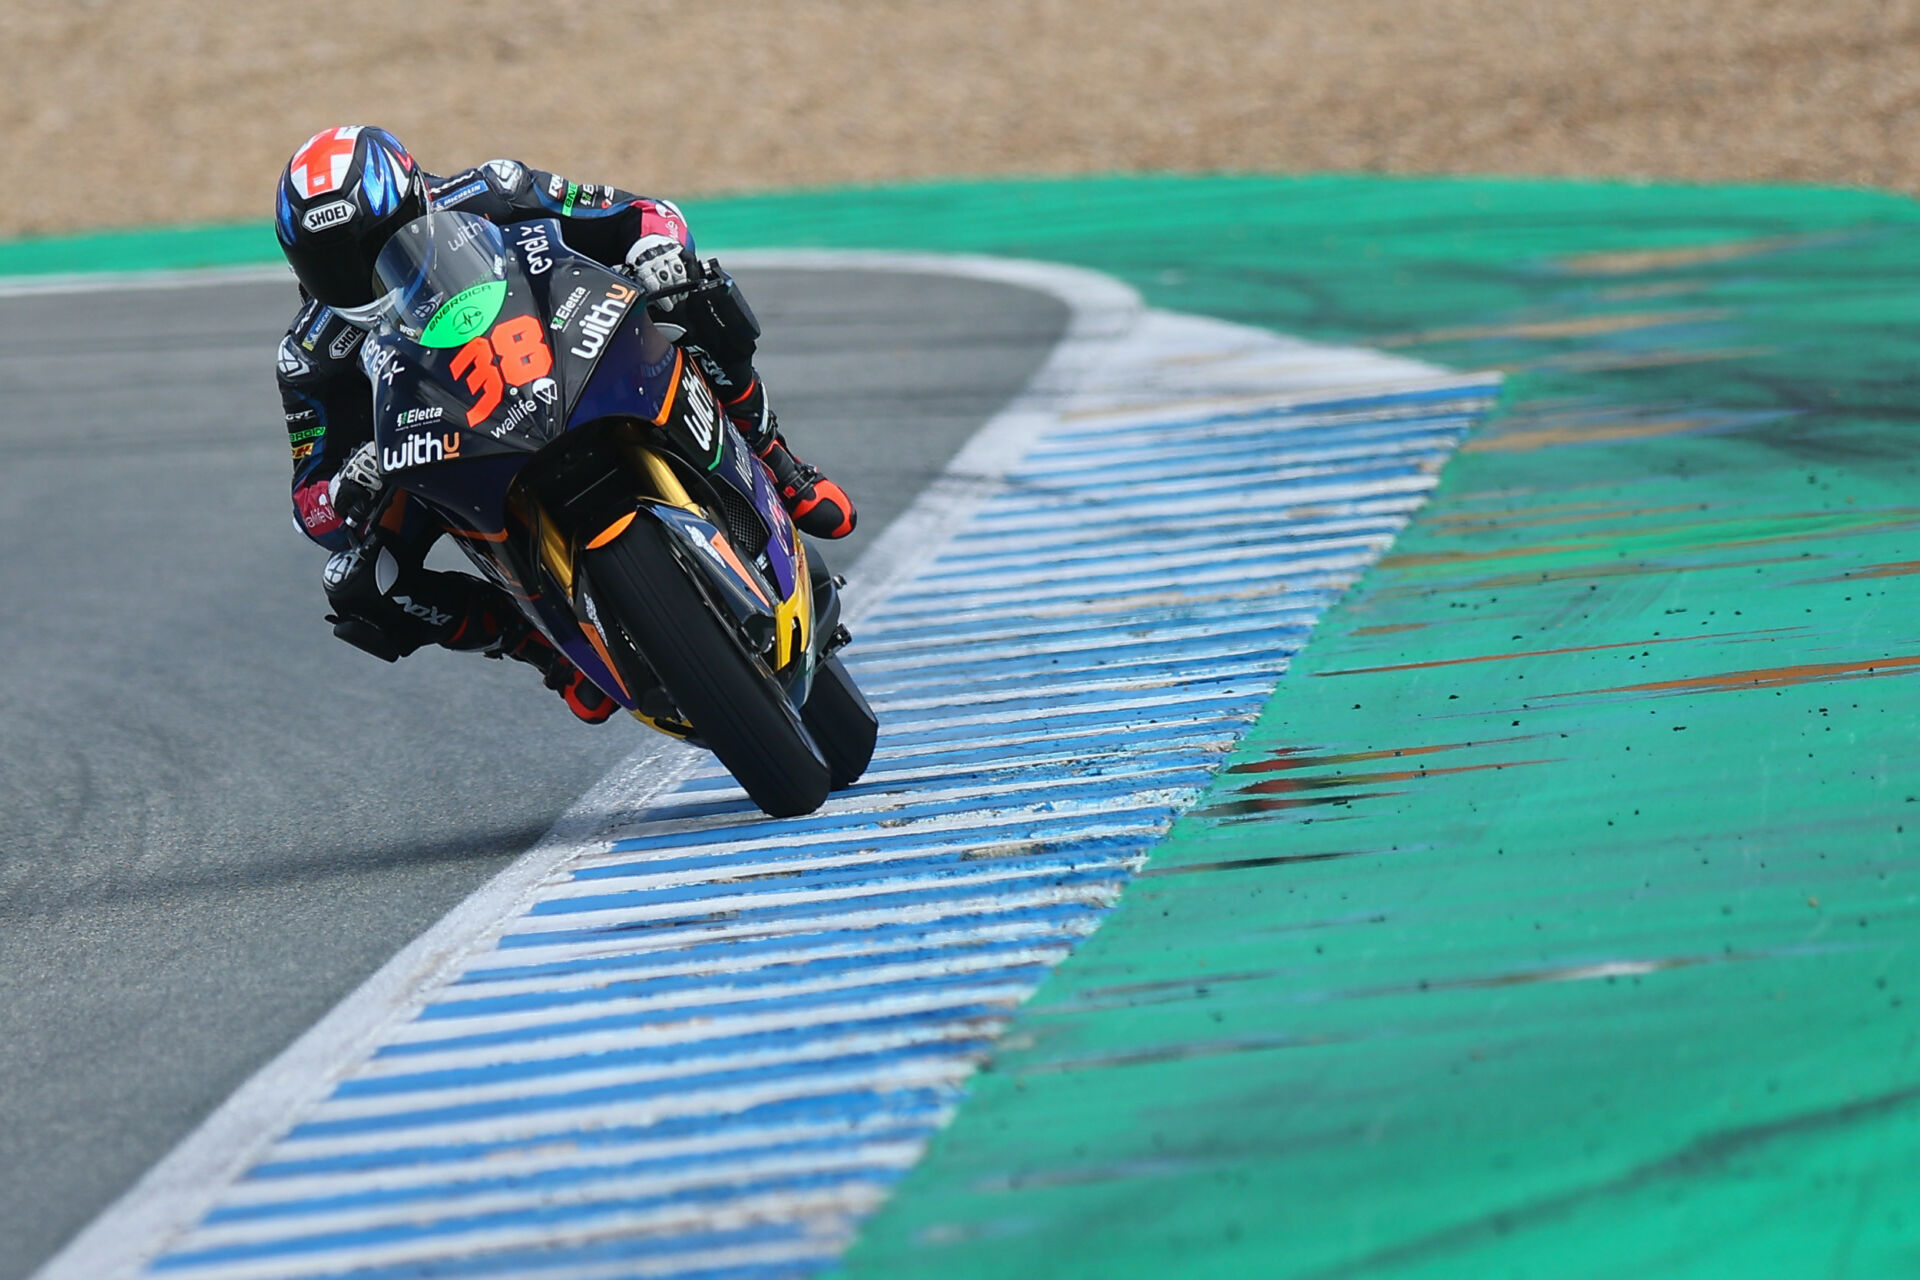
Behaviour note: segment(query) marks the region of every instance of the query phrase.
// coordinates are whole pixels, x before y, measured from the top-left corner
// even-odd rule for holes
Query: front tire
[[[830,656],[816,670],[809,696],[802,710],[802,719],[830,766],[831,789],[838,790],[854,784],[867,769],[877,740],[877,718],[859,688],[837,656]]]
[[[762,810],[776,818],[812,813],[825,801],[830,785],[830,767],[778,685],[748,653],[712,609],[672,549],[669,532],[643,515],[612,543],[586,554],[589,577],[599,601],[620,619],[620,625],[701,738]]]

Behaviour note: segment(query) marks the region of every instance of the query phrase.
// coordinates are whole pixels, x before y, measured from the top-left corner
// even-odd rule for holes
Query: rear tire
[[[697,733],[761,809],[775,818],[811,813],[823,803],[829,791],[830,767],[779,687],[717,616],[672,549],[667,531],[644,515],[608,546],[586,554],[590,582],[603,607],[609,608]]]
[[[858,687],[837,656],[830,656],[817,668],[807,702],[802,709],[802,719],[829,764],[831,788],[837,790],[850,786],[862,776],[871,760],[877,737],[877,717]]]

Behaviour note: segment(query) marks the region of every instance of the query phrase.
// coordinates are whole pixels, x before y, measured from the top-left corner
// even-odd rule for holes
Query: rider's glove
[[[677,300],[677,293],[660,296],[665,291],[682,289],[690,283],[696,283],[702,278],[702,268],[692,251],[671,236],[657,233],[641,236],[625,254],[625,261],[636,280],[662,312],[672,310]]]
[[[384,481],[375,445],[370,441],[360,445],[350,453],[335,476],[329,482],[329,501],[334,511],[351,531],[363,530],[378,504],[384,488]]]

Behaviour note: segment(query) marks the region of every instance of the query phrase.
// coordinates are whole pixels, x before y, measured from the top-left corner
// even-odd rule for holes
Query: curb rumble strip
[[[1392,542],[1494,390],[1491,379],[1144,307],[1136,293],[1104,275],[1038,263],[917,255],[784,252],[728,255],[730,266],[955,274],[1053,293],[1073,309],[1067,334],[1027,391],[980,431],[850,572],[851,665],[882,715],[882,739],[868,778],[807,818],[766,822],[706,756],[660,739],[636,752],[569,811],[543,840],[397,956],[257,1075],[33,1278],[37,1280],[467,1275],[561,1278],[790,1275],[829,1266],[946,1118],[1013,1010],[1098,919],[1265,701],[1319,614]],[[234,280],[174,275],[170,287]]]

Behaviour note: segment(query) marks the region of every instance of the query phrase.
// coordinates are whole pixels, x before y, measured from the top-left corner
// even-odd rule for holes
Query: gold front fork
[[[656,450],[641,444],[628,444],[623,446],[623,451],[636,470],[651,483],[660,499],[679,508],[699,514],[700,509],[673,470],[672,466]]]

